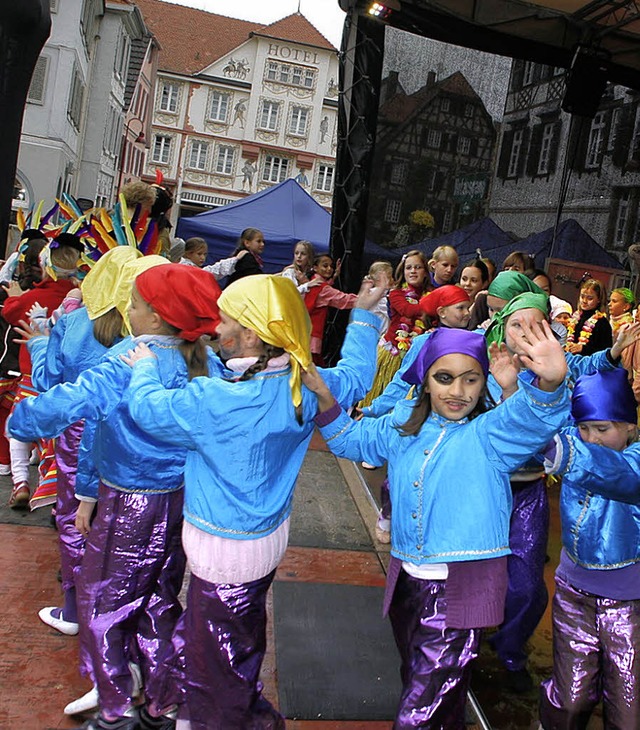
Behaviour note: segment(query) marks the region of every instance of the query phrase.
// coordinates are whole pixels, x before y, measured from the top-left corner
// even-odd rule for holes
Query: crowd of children
[[[187,239],[173,263],[151,252],[142,200],[113,218],[110,232],[102,213],[72,229],[25,228],[18,254],[4,270],[3,328],[5,352],[0,362],[0,469],[12,474],[11,508],[56,504],[63,596],[61,605],[42,608],[41,621],[62,633],[79,637],[80,670],[94,683],[91,692],[66,706],[69,713],[98,710],[83,726],[88,730],[280,730],[286,721],[262,693],[259,675],[266,648],[267,593],[287,546],[294,485],[315,426],[334,453],[375,468],[388,463],[377,537],[392,549],[384,601],[401,659],[402,691],[393,730],[464,728],[466,692],[484,628],[498,627],[490,640],[508,674],[508,690],[530,690],[526,645],[548,603],[543,574],[550,518],[545,474],[562,476],[560,507],[563,546],[553,603],[554,666],[541,691],[540,716],[543,730],[585,729],[594,706],[603,700],[605,728],[640,728],[640,596],[636,588],[640,567],[640,448],[637,441],[636,395],[640,392],[640,324],[633,323],[634,295],[621,287],[607,300],[602,282],[589,278],[582,282],[577,310],[551,294],[553,281],[524,254],[512,252],[495,278],[493,262],[477,257],[460,268],[455,249],[442,245],[429,258],[417,249],[405,253],[395,270],[384,260],[371,265],[358,295],[339,290],[340,263],[303,240],[295,245],[292,264],[277,275],[262,275],[265,239],[259,228],[245,228],[233,256],[207,265],[207,241]],[[329,308],[353,310],[338,364],[324,368],[323,336]],[[36,444],[40,482],[32,496],[28,466]],[[178,600],[187,564],[191,573],[186,606]],[[153,209],[152,195],[140,189],[146,207]]]

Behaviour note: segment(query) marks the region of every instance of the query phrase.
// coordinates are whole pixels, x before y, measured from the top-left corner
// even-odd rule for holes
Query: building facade
[[[150,45],[149,36],[137,6],[127,0],[51,0],[52,32],[38,60],[29,91],[18,158],[15,206],[29,207],[41,199],[51,204],[65,192],[85,201],[86,205],[113,205],[121,152],[126,107],[125,92],[130,79],[131,44],[145,40]]]
[[[489,196],[489,186],[497,134],[494,122],[477,93],[459,70],[438,82],[435,72],[429,72],[426,84],[413,94],[407,95],[399,83],[397,73],[392,72],[383,80],[368,216],[368,236],[380,245],[403,246],[430,235],[438,236],[465,225],[485,215]],[[413,225],[411,213],[424,210],[433,216],[433,227],[427,228]]]
[[[594,119],[563,113],[561,106],[566,86],[566,70],[528,62],[514,61],[502,129],[497,167],[490,203],[490,214],[497,224],[521,238],[554,225],[560,200],[562,204],[562,218],[574,218],[602,246],[624,261],[628,246],[640,239],[640,93],[609,84]]]
[[[338,59],[336,50],[299,12],[266,26],[153,0],[137,0],[147,24],[160,43],[152,133],[144,178],[152,181],[158,168],[174,191],[173,220],[231,202],[292,177],[323,206],[330,208],[332,198],[337,134]]]

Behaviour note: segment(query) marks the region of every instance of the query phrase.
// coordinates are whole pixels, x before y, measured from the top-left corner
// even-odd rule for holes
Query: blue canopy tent
[[[499,227],[491,218],[483,218],[457,230],[436,238],[426,239],[414,245],[404,247],[397,252],[403,254],[413,249],[417,249],[425,253],[429,257],[438,246],[447,245],[455,248],[462,263],[468,259],[474,258],[477,248],[481,249],[483,255],[489,255],[488,251],[502,246],[513,247],[513,238]]]
[[[474,257],[477,249],[481,250],[482,256],[490,258],[500,267],[507,255],[516,250],[528,253],[534,257],[536,268],[543,268],[548,257],[615,269],[624,269],[623,265],[603,248],[573,219],[565,219],[558,227],[556,241],[552,248],[554,228],[533,234],[522,240],[516,241],[489,218],[484,218],[458,230],[436,239],[427,239],[414,246],[405,247],[398,252],[404,253],[413,248],[421,250],[429,257],[439,245],[450,245],[456,249],[461,264]]]
[[[219,208],[186,218],[179,218],[176,235],[184,239],[199,236],[208,243],[207,265],[232,255],[242,230],[248,227],[258,228],[263,232],[266,244],[263,255],[265,273],[277,273],[292,262],[294,245],[301,240],[308,240],[313,244],[316,254],[329,252],[329,244],[331,229],[331,214],[321,206],[292,178],[264,190]],[[368,241],[365,245],[366,262],[379,258],[390,259],[393,254]]]
[[[559,224],[555,242],[552,249],[553,235],[554,231],[553,227],[539,233],[530,236],[512,245],[511,250],[521,250],[527,252],[535,258],[536,267],[542,268],[547,258],[557,259],[613,269],[624,270],[624,265],[615,257],[603,248],[573,219],[566,219]],[[510,251],[506,251],[498,262],[499,264]]]

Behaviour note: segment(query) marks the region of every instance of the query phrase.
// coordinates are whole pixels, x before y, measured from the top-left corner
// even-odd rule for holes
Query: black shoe
[[[137,714],[132,716],[122,717],[112,721],[106,720],[100,712],[97,717],[86,722],[81,726],[82,730],[140,730]]]
[[[523,669],[512,671],[506,671],[506,690],[516,694],[522,694],[530,692],[534,686],[533,680],[529,672],[526,668],[521,668]]]
[[[176,726],[176,720],[166,715],[155,717],[151,716],[145,705],[140,709],[139,716],[139,726],[140,730],[173,730]]]

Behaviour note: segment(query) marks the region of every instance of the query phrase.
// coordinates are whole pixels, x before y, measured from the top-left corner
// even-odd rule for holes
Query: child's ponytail
[[[184,358],[187,367],[188,379],[191,380],[196,377],[209,375],[207,349],[201,337],[194,341],[189,341],[183,340],[179,346],[179,349]]]

